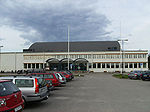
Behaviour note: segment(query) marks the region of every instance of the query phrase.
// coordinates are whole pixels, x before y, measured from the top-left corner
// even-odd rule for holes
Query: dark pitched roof
[[[96,51],[94,52],[99,51],[119,51],[120,49],[120,44],[116,41],[81,41],[79,42],[70,42],[70,52],[85,52]],[[67,52],[68,43],[66,42],[37,42],[33,44],[28,48],[30,49],[24,49],[24,52]]]

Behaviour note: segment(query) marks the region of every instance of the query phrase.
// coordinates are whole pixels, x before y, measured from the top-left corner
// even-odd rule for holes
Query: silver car
[[[60,84],[66,84],[66,77],[61,74],[62,73],[58,73],[56,72],[55,74],[56,78],[57,78],[60,80],[58,81],[62,83]],[[57,75],[58,76],[56,76],[56,75]]]
[[[22,96],[25,102],[40,101],[48,99],[48,94],[49,94],[47,89],[47,85],[45,84],[47,84],[43,78],[31,76],[30,77],[28,76],[10,76],[8,77],[0,77],[0,79],[5,80],[10,80],[21,90],[23,95]]]

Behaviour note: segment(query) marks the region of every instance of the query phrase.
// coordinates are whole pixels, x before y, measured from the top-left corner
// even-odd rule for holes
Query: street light
[[[1,70],[1,63],[2,65],[1,60],[1,48],[4,46],[0,46],[0,72]]]
[[[120,48],[120,56],[121,62],[120,60],[120,65],[121,71],[120,69],[121,73],[122,74],[123,74],[124,66],[124,59],[123,61],[124,55],[124,42],[129,40],[127,39],[118,39],[119,42],[120,40],[122,48]]]

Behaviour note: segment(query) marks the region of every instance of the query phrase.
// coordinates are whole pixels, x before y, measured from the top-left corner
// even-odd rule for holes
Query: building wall
[[[87,68],[91,71],[98,72],[106,72],[104,71],[111,72],[119,71],[121,70],[120,65],[121,67],[120,62],[122,61],[122,57],[120,51],[115,52],[113,51],[111,52],[70,52],[70,56],[69,57],[73,60],[77,59],[78,58],[84,58],[88,60],[89,61],[89,65],[91,65],[91,67]],[[123,59],[124,65],[124,69],[123,71],[129,72],[135,70],[148,70],[148,51],[126,51],[123,53],[124,57]],[[60,60],[68,57],[67,53],[66,52],[62,52],[60,53],[24,53],[24,65],[26,66],[25,69],[28,69],[28,64],[30,64],[30,68],[32,68],[32,64],[34,64],[35,69],[37,64],[39,68],[41,64],[46,63],[46,59],[47,60],[51,58],[54,58]],[[113,63],[115,67],[113,69],[111,66]],[[120,66],[118,67],[120,68],[116,68],[116,65]],[[103,68],[102,65],[103,65],[107,66]],[[98,66],[101,65],[101,67]],[[125,65],[126,63],[126,67]]]
[[[1,70],[7,72],[5,71],[9,71],[14,70],[12,71],[18,70],[22,70],[23,68],[23,53],[19,52],[12,52],[8,53],[1,53],[1,59],[0,63],[1,67]]]
[[[0,66],[0,70],[6,71],[24,70],[35,68],[42,68],[45,63],[46,65],[46,60],[53,58],[60,60],[68,57],[67,53],[66,52],[56,53],[30,53],[14,52],[10,52],[8,53],[1,53],[0,58],[1,56]],[[111,72],[119,71],[121,70],[120,65],[121,59],[122,59],[121,54],[119,51],[114,51],[110,52],[110,51],[108,52],[70,52],[70,56],[69,57],[73,60],[77,59],[78,58],[83,58],[89,61],[88,65],[90,65],[90,66],[86,68],[91,71],[98,72],[106,72],[104,71]],[[123,61],[126,66],[124,64],[124,71],[129,72],[135,70],[148,70],[148,51],[125,51]],[[118,67],[117,69],[116,65],[120,66]]]

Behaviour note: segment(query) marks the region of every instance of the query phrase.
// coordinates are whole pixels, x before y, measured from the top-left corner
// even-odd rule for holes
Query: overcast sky
[[[22,51],[22,49],[29,48],[30,45],[35,42],[48,41],[67,41],[67,27],[69,24],[70,30],[70,35],[71,41],[98,41],[113,40],[115,41],[120,38],[120,25],[121,27],[121,38],[128,38],[128,42],[126,42],[125,47],[127,49],[144,49],[149,50],[150,48],[150,1],[148,0],[75,0],[16,0],[0,0],[0,45],[3,45],[2,51]]]

